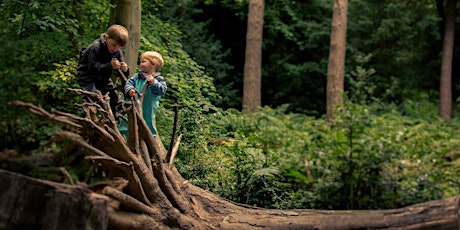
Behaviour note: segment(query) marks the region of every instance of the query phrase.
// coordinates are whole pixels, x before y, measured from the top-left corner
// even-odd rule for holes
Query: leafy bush
[[[143,23],[150,25],[149,27],[143,27],[140,52],[151,50],[161,52],[165,62],[164,66],[160,71],[162,75],[166,80],[168,88],[166,93],[161,100],[157,118],[157,128],[162,136],[165,144],[170,143],[174,114],[173,115],[174,106],[178,106],[180,120],[178,128],[178,133],[184,135],[181,142],[186,144],[180,149],[186,151],[190,148],[195,148],[202,143],[201,133],[205,132],[203,123],[205,118],[204,114],[213,112],[219,110],[211,102],[219,97],[213,84],[213,79],[204,72],[203,67],[199,66],[182,48],[180,41],[179,43],[180,32],[168,23],[164,23],[153,15],[143,17]]]
[[[45,108],[55,107],[69,109],[75,101],[73,96],[67,97],[69,93],[65,91],[69,85],[67,81],[52,78],[64,73],[69,73],[65,66],[71,66],[67,62],[76,56],[80,47],[87,42],[86,37],[94,39],[93,35],[87,36],[94,31],[101,31],[108,19],[108,14],[100,13],[110,9],[107,2],[91,2],[79,5],[76,1],[54,1],[48,2],[33,0],[26,2],[13,0],[0,2],[0,20],[3,24],[0,35],[0,85],[2,89],[0,93],[0,149],[15,149],[22,153],[26,153],[38,147],[41,141],[45,140],[56,126],[48,123],[21,109],[13,108],[8,105],[8,101],[19,100],[41,105]],[[79,13],[87,10],[93,13],[86,15],[87,22],[79,22]],[[59,63],[60,67],[54,64]]]
[[[68,59],[70,60],[65,60],[63,64],[55,63],[55,69],[48,71],[43,71],[39,73],[44,76],[38,81],[34,84],[37,88],[41,95],[44,95],[43,100],[48,108],[53,108],[67,112],[79,114],[79,108],[74,104],[81,103],[81,99],[79,95],[70,91],[69,89],[78,89],[80,88],[77,82],[75,74],[77,63],[76,59]]]
[[[191,158],[179,157],[178,167],[184,176],[200,187],[206,188],[222,196],[240,202],[270,208],[363,209],[395,208],[436,199],[444,198],[458,194],[460,185],[455,178],[459,155],[456,150],[460,144],[459,122],[454,122],[447,124],[439,120],[404,116],[394,110],[385,112],[371,107],[347,104],[333,125],[322,119],[315,119],[304,115],[294,114],[285,114],[285,108],[272,109],[268,107],[250,116],[245,116],[233,110],[207,115],[208,133],[202,133],[208,137],[208,142],[202,142],[202,146],[187,154],[195,156]]]

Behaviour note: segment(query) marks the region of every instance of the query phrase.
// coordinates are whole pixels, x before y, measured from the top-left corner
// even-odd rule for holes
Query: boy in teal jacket
[[[144,87],[147,87],[143,96],[142,105],[142,115],[151,132],[155,136],[157,133],[155,126],[155,118],[161,96],[165,94],[167,87],[165,80],[157,71],[162,68],[164,62],[162,57],[158,52],[152,51],[147,51],[140,55],[140,73],[135,73],[132,77],[128,79],[124,88],[125,98],[129,100],[138,98],[139,94],[143,92]],[[118,128],[123,135],[127,136],[128,132],[128,125],[123,119],[119,124]]]

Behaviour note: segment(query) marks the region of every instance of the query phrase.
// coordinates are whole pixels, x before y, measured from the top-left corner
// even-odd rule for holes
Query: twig
[[[91,166],[90,170],[87,176],[84,181],[85,181],[86,184],[90,184],[92,178],[94,173],[95,172],[97,167],[97,163],[93,162]]]
[[[169,161],[169,165],[171,166],[176,154],[177,154],[177,153],[179,146],[182,135],[181,133],[178,137],[176,142],[172,149],[171,154],[170,160]]]
[[[308,178],[311,179],[313,178],[310,168],[309,163],[307,159],[304,160],[304,165]]]
[[[99,156],[104,156],[109,157],[109,155],[108,155],[97,148],[94,147],[87,143],[80,135],[72,133],[73,132],[63,131],[58,131],[52,136],[58,140],[68,140],[94,153]]]
[[[127,77],[126,77],[121,69],[118,69],[118,71],[120,75],[120,77],[122,81],[122,85],[124,86],[125,85],[127,81]]]
[[[40,107],[33,105],[32,104],[19,101],[13,101],[8,103],[9,105],[21,107],[25,108],[34,114],[63,124],[75,128],[79,129],[83,127],[79,124],[73,122],[68,119],[66,119],[66,116],[57,116],[59,115],[49,113]]]
[[[174,117],[173,131],[171,137],[171,139],[168,151],[166,157],[167,162],[172,162],[171,156],[172,150],[174,144],[174,140],[176,135],[177,130],[178,116],[178,106],[179,105],[175,104],[173,105],[175,114]]]
[[[72,179],[70,174],[64,167],[60,167],[59,169],[60,171],[63,175],[65,179],[64,178],[64,182],[68,182],[71,185],[75,185]]]

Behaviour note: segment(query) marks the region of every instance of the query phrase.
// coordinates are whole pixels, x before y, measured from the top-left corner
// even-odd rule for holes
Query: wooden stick
[[[176,135],[177,130],[178,116],[178,106],[179,105],[175,104],[173,105],[175,114],[174,118],[173,131],[171,137],[171,139],[168,151],[166,157],[167,163],[168,161],[170,165],[172,161],[171,155],[174,144],[174,140]]]

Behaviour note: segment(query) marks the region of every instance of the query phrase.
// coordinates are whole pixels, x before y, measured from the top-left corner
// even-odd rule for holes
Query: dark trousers
[[[114,115],[118,112],[121,112],[122,108],[122,102],[121,98],[115,89],[113,82],[110,81],[110,82],[102,86],[94,84],[95,83],[85,84],[80,84],[80,87],[84,90],[92,92],[96,92],[98,90],[100,91],[102,95],[104,95],[108,93],[108,95],[110,99],[110,105],[112,112]],[[83,96],[83,100],[88,102],[92,102],[93,100],[87,96]]]

